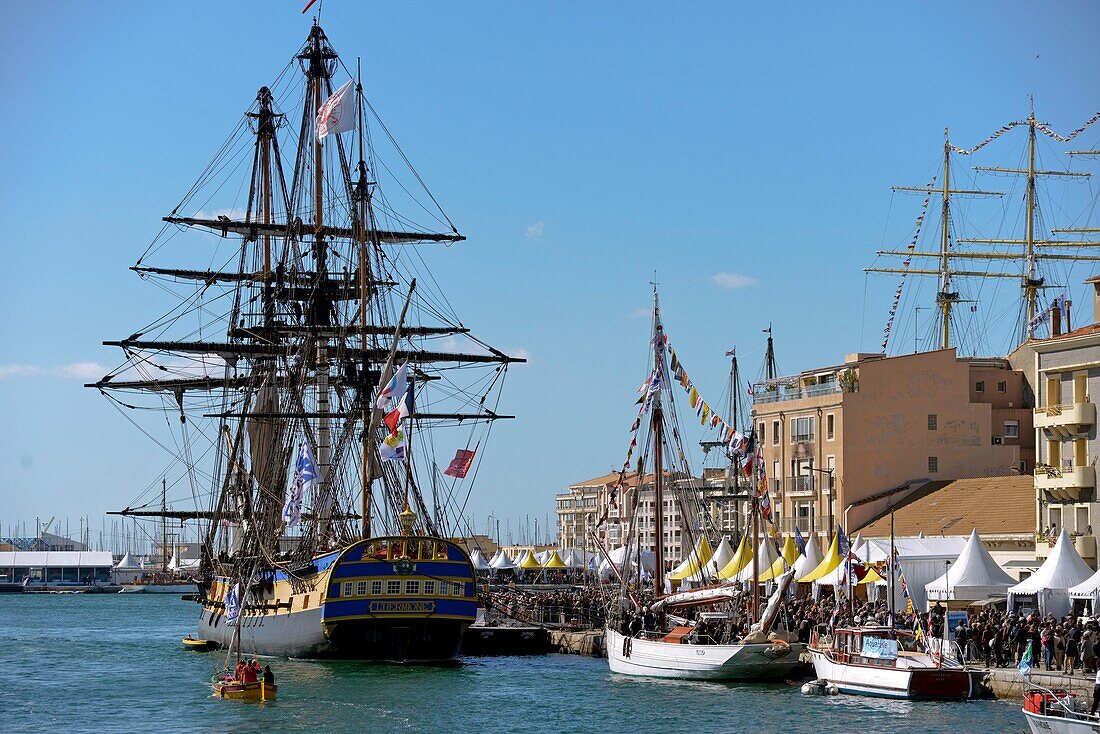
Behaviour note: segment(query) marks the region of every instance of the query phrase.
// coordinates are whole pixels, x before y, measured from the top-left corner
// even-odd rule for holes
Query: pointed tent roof
[[[1060,590],[1065,591],[1080,584],[1093,575],[1093,571],[1078,554],[1067,531],[1063,528],[1054,549],[1046,560],[1033,575],[1008,589],[1009,594],[1023,595],[1052,590]]]
[[[573,569],[580,569],[585,567],[585,556],[584,552],[574,548],[570,548],[563,554],[563,559],[567,567]]]
[[[709,562],[707,563],[707,567],[712,575],[717,575],[718,572],[726,566],[733,557],[734,552],[727,539],[723,537],[719,545],[715,550]]]
[[[547,559],[552,551],[552,549],[548,549],[534,554],[535,558],[540,565],[544,565]]]
[[[1084,581],[1069,589],[1069,597],[1076,599],[1096,599],[1100,594],[1100,571],[1098,571]]]
[[[822,557],[815,537],[812,536],[807,538],[805,543],[806,549],[794,563],[795,573],[795,578],[798,579],[812,571],[821,563]]]
[[[623,569],[624,565],[628,563],[630,568],[636,568],[639,553],[637,546],[630,548],[621,545],[607,554],[616,567]],[[653,551],[642,550],[640,554],[643,570],[653,574],[655,567],[655,555]],[[598,569],[601,576],[611,575],[611,565],[605,557],[599,564]]]
[[[773,539],[766,536],[761,539],[756,552],[757,562],[757,582],[764,581],[764,573],[772,567],[780,558]],[[736,577],[736,581],[743,582],[751,582],[753,570],[751,560]]]
[[[556,550],[551,550],[548,556],[544,561],[542,565],[544,568],[551,569],[564,569],[568,567]]]
[[[743,535],[733,556],[727,564],[721,568],[718,574],[719,578],[730,579],[734,577],[751,561],[753,554],[752,548],[748,545],[747,535]]]
[[[713,551],[706,535],[701,535],[695,547],[691,552],[668,576],[669,580],[674,581],[681,580],[698,575],[713,555]]]
[[[498,570],[503,570],[514,569],[516,565],[513,560],[509,557],[507,553],[501,550],[490,564],[491,568]]]
[[[491,568],[488,562],[486,562],[480,550],[476,548],[470,555],[470,561],[474,568],[479,571],[487,571]]]
[[[780,557],[776,559],[769,569],[760,575],[760,580],[765,581],[778,579],[787,568],[792,566],[800,556],[798,548],[793,536],[788,535],[780,551]]]
[[[136,569],[140,567],[132,561],[131,554],[127,552],[117,565],[113,568],[122,570],[129,569]]]
[[[178,557],[174,552],[168,565],[168,569],[173,570],[177,570],[180,566],[180,562]]]
[[[838,537],[835,532],[830,546],[823,560],[811,571],[806,575],[796,579],[800,583],[804,583],[818,580],[831,573],[839,566],[843,559],[840,555],[838,545]]]
[[[976,601],[988,598],[996,594],[1005,594],[1010,586],[1017,582],[999,566],[981,541],[976,529],[973,529],[962,552],[944,574],[925,585],[928,600],[961,600]]]
[[[520,567],[526,570],[533,570],[542,568],[542,567],[535,555],[528,550],[522,558],[517,564]]]

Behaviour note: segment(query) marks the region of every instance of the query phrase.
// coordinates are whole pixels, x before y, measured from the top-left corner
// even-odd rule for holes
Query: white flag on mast
[[[326,136],[333,133],[341,133],[355,128],[356,110],[352,100],[354,88],[354,80],[349,80],[334,93],[319,109],[316,122],[318,140],[322,140]]]

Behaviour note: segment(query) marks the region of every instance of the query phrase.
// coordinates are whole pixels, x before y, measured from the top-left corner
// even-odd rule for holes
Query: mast
[[[958,293],[950,291],[951,277],[1008,278],[1021,280],[1024,322],[1021,334],[1023,340],[1032,339],[1035,335],[1038,292],[1047,285],[1037,272],[1041,261],[1100,261],[1100,256],[1075,254],[1068,255],[1043,253],[1043,248],[1063,248],[1100,247],[1100,241],[1079,241],[1036,238],[1035,223],[1037,207],[1037,179],[1042,176],[1089,177],[1089,173],[1041,170],[1036,167],[1036,130],[1044,124],[1037,121],[1032,103],[1028,119],[1008,124],[1005,129],[1019,125],[1028,125],[1028,166],[1024,169],[977,166],[976,171],[1016,174],[1026,176],[1025,215],[1025,230],[1023,239],[979,238],[958,238],[957,243],[1016,246],[1022,249],[1016,252],[957,251],[950,247],[950,195],[985,196],[1004,196],[1003,192],[956,189],[950,188],[950,152],[957,151],[967,154],[974,152],[954,148],[946,138],[945,132],[943,181],[941,187],[892,187],[893,191],[923,192],[942,195],[943,218],[939,251],[895,250],[878,250],[875,254],[914,258],[935,258],[938,262],[937,269],[876,267],[864,268],[865,272],[900,274],[904,276],[937,276],[941,282],[936,301],[941,313],[941,349],[951,346],[950,316],[953,304],[961,302]],[[950,263],[958,259],[993,261],[1004,260],[1021,261],[1021,271],[1016,273],[981,270],[951,270]],[[1056,229],[1052,232],[1080,231]]]
[[[888,564],[889,575],[888,582],[888,618],[890,629],[893,630],[895,626],[895,602],[894,593],[896,569],[895,540],[894,511],[891,507],[890,514],[890,554]]]
[[[775,358],[773,337],[772,334],[772,326],[769,322],[769,327],[765,330],[768,335],[767,340],[765,363],[765,378],[769,381],[774,380],[778,375],[778,371]]]
[[[654,472],[655,540],[655,572],[654,576],[655,596],[660,597],[664,592],[664,552],[663,533],[664,529],[663,472],[663,410],[660,389],[654,395],[654,402],[651,420],[654,446]],[[654,375],[662,375],[662,347],[663,329],[661,323],[656,285],[654,285]],[[642,568],[639,563],[639,574]]]
[[[739,381],[739,372],[735,346],[731,351],[730,388],[730,415],[734,425],[734,429],[738,431],[741,424],[738,389]],[[739,461],[732,452],[728,452],[729,458],[729,464],[727,468],[727,493],[740,495],[740,472]],[[740,499],[734,496],[733,500],[734,508],[734,533],[739,536],[741,532],[740,513]],[[728,486],[730,478],[732,478],[732,488]]]
[[[162,572],[167,573],[168,568],[167,549],[167,526],[166,503],[166,478],[162,476],[162,497],[161,514],[162,536]]]
[[[363,140],[363,107],[361,73],[361,61],[357,59],[356,109],[359,156],[358,170],[359,174],[355,192],[359,205],[359,274],[360,344],[365,348],[368,340],[367,239],[367,215],[370,209]],[[362,400],[362,428],[360,436],[361,524],[361,537],[365,539],[372,536],[371,497],[372,424],[370,423],[371,407],[369,400]]]

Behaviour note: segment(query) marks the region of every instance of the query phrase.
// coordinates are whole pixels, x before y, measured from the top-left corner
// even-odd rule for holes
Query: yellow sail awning
[[[667,576],[672,581],[678,581],[698,575],[700,571],[712,557],[713,551],[707,537],[702,535],[695,548],[683,562]]]
[[[753,556],[753,551],[747,540],[747,536],[742,536],[741,540],[735,552],[733,557],[725,567],[719,571],[718,576],[724,579],[729,579],[735,577],[751,560]]]
[[[832,541],[824,559],[818,565],[814,570],[797,580],[800,584],[814,581],[823,577],[831,573],[839,566],[842,561],[838,548],[838,538],[835,533]]]
[[[564,569],[568,567],[555,549],[542,566],[543,568],[550,569]]]
[[[800,555],[797,544],[792,536],[788,536],[785,541],[780,553],[780,557],[772,565],[772,566],[759,576],[759,581],[768,581],[778,579],[784,572],[787,568],[791,567]]]

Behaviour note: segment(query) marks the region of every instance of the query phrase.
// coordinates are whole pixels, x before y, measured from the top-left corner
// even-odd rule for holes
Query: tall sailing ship
[[[465,549],[447,538],[462,532],[463,510],[495,419],[508,366],[520,361],[470,335],[425,266],[426,250],[464,241],[361,92],[362,82],[343,63],[315,21],[304,44],[271,86],[263,86],[229,137],[132,270],[180,297],[169,313],[121,340],[104,342],[123,350],[125,361],[93,385],[128,417],[130,409],[149,408],[168,416],[172,439],[144,431],[174,455],[174,488],[196,506],[163,509],[140,499],[120,515],[195,522],[201,541],[198,637],[239,647],[242,651],[266,655],[433,662],[454,660],[477,607],[474,570]],[[215,248],[204,269],[148,263],[167,244],[190,236],[195,247]],[[407,186],[377,154],[375,137],[392,146],[414,183]],[[437,225],[420,226],[397,209],[402,198]],[[208,213],[236,185],[244,198],[240,205]],[[381,177],[400,184],[383,192]]]

